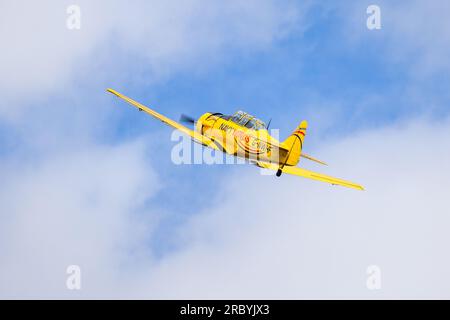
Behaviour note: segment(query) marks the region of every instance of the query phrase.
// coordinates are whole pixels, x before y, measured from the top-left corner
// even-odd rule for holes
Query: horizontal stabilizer
[[[302,157],[311,161],[313,161],[320,164],[325,165],[326,165],[328,164],[324,162],[315,158],[304,153],[301,153],[301,157]]]

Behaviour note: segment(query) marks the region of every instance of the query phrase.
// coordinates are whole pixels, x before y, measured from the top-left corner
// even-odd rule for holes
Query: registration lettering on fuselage
[[[228,133],[232,135],[240,148],[249,153],[256,154],[266,153],[270,153],[271,149],[270,145],[265,141],[262,140],[257,137],[239,129],[235,129],[235,128],[223,122],[219,127],[219,129]]]

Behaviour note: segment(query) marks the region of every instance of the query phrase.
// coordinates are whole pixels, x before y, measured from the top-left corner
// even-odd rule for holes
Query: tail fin
[[[294,166],[298,164],[300,157],[307,128],[308,124],[306,120],[303,120],[300,124],[286,140],[282,143],[284,147],[288,150],[287,159],[285,159],[285,164],[289,166]]]

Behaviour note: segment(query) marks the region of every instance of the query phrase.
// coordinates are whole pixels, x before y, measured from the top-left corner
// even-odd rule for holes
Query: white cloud
[[[119,76],[123,79],[131,77],[145,83],[164,79],[176,72],[185,69],[196,72],[239,51],[264,49],[275,40],[291,30],[299,15],[297,6],[290,3],[280,5],[274,1],[236,1],[216,2],[195,0],[183,1],[136,1],[131,5],[125,1],[77,1],[81,11],[81,30],[66,29],[67,8],[72,1],[7,1],[2,4],[0,36],[6,45],[0,61],[0,89],[4,102],[0,109],[0,116],[15,117],[20,116],[19,101],[23,107],[27,102],[40,99],[58,90],[68,90],[81,69],[91,78],[102,79],[114,84]],[[126,70],[121,66],[129,59],[141,61],[147,71],[144,76],[143,70]]]
[[[144,244],[148,234],[158,218],[157,212],[150,212],[151,216],[138,216],[146,200],[157,191],[161,183],[146,163],[145,146],[140,140],[117,146],[99,146],[85,147],[81,150],[43,157],[37,160],[16,157],[7,163],[3,162],[1,168],[2,183],[0,188],[1,216],[2,222],[0,252],[1,257],[0,274],[0,292],[3,297],[61,297],[69,293],[65,288],[65,268],[73,263],[81,266],[85,281],[83,285],[88,291],[95,291],[98,285],[103,291],[120,271],[120,268],[127,268],[129,260],[137,261],[141,258],[135,255]]]
[[[279,179],[259,175],[256,168],[239,168],[217,192],[216,205],[182,224],[173,241],[179,244],[178,250],[157,260],[152,259],[151,244],[145,242],[158,225],[158,211],[151,207],[139,215],[129,214],[141,206],[143,197],[154,195],[155,178],[142,157],[142,147],[138,144],[66,156],[47,164],[30,168],[16,165],[8,170],[7,183],[2,185],[1,196],[2,227],[2,289],[1,296],[114,297],[182,298],[381,298],[448,298],[450,260],[445,254],[449,238],[447,230],[450,222],[447,207],[450,156],[445,138],[450,134],[449,121],[431,125],[425,120],[399,126],[360,134],[328,146],[318,153],[331,164],[331,168],[313,168],[365,184],[367,191],[361,192],[288,176]],[[82,292],[72,292],[65,289],[65,266],[79,262],[85,272]],[[366,268],[373,264],[379,265],[382,271],[382,288],[379,292],[366,290]],[[126,252],[133,252],[131,257],[123,258]]]
[[[241,175],[228,178],[228,186],[220,192],[226,200],[218,202],[214,210],[209,210],[194,218],[190,225],[182,227],[191,243],[186,250],[163,261],[145,284],[151,297],[190,298],[391,298],[449,298],[450,278],[447,271],[450,266],[450,260],[445,254],[449,237],[447,230],[450,220],[447,208],[447,196],[450,190],[446,182],[450,177],[450,155],[446,138],[450,133],[449,121],[433,126],[424,120],[398,127],[382,129],[353,137],[327,147],[322,154],[332,165],[334,175],[352,179],[365,185],[368,191],[360,192],[326,185],[293,177],[284,177],[280,180],[256,175]],[[374,263],[382,269],[382,291],[366,290],[366,268]]]

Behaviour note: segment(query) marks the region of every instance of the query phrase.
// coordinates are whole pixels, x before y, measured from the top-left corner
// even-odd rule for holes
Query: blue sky
[[[1,248],[4,275],[11,274],[19,260],[33,264],[38,270],[48,268],[43,280],[30,286],[9,284],[1,287],[0,296],[74,296],[60,288],[53,272],[64,267],[66,262],[79,260],[91,274],[100,277],[80,297],[110,296],[110,290],[121,286],[124,296],[148,296],[146,290],[134,284],[145,278],[153,290],[151,297],[178,297],[162,279],[159,283],[154,278],[168,279],[182,272],[173,266],[174,261],[189,264],[194,280],[201,273],[193,258],[217,261],[235,256],[242,257],[242,270],[252,270],[255,262],[234,247],[233,241],[242,241],[242,247],[257,246],[268,252],[264,231],[272,224],[277,231],[276,212],[249,204],[266,199],[268,208],[277,207],[277,201],[298,188],[308,194],[308,200],[293,194],[306,207],[305,218],[279,217],[283,223],[301,222],[303,230],[315,230],[332,242],[339,230],[352,226],[347,212],[363,215],[370,203],[377,203],[392,215],[395,207],[379,187],[361,197],[342,193],[342,203],[321,186],[289,178],[278,184],[260,176],[258,169],[248,166],[175,166],[170,159],[172,130],[106,93],[105,89],[111,87],[176,120],[183,113],[197,117],[210,110],[230,114],[241,108],[280,128],[282,138],[303,119],[310,121],[304,151],[331,163],[330,173],[376,186],[389,179],[381,179],[388,162],[409,164],[413,157],[403,147],[419,130],[437,142],[448,130],[450,67],[445,55],[450,52],[450,27],[443,12],[450,6],[444,1],[408,2],[376,1],[381,8],[382,30],[367,30],[365,8],[374,1],[283,1],[255,1],[220,4],[192,0],[182,4],[174,2],[138,2],[132,8],[119,0],[108,6],[81,1],[82,25],[81,30],[69,31],[65,28],[67,3],[48,1],[30,17],[11,1],[7,4],[1,33],[12,44],[0,65],[1,74],[0,91],[4,97],[0,110],[0,169],[6,181],[0,192],[0,199],[4,200],[1,219],[13,230],[5,234]],[[326,281],[297,291],[287,288],[288,297],[302,296],[373,297],[348,285],[342,291],[328,289]],[[371,258],[358,256],[359,248],[348,249],[355,264],[342,271],[338,247],[320,260],[337,262],[336,268],[318,267],[330,276],[364,265]],[[36,229],[38,244],[35,255],[27,251],[32,239],[21,240],[34,219],[30,210],[37,214],[45,211],[49,221]],[[195,291],[190,283],[183,283],[181,297],[205,297],[211,288],[206,284]],[[312,238],[310,245],[296,243],[301,260],[324,248]],[[321,201],[343,208],[344,223],[333,217],[324,218],[331,208],[315,205]],[[49,263],[34,262],[47,255],[45,241],[62,243]],[[376,244],[367,240],[378,254],[375,258],[401,270],[402,264],[392,262]],[[430,143],[428,153],[447,159],[442,146]],[[87,226],[85,245],[77,247],[80,235],[73,231]],[[233,199],[246,203],[241,214],[233,213]],[[326,225],[327,233],[314,229],[326,221],[335,221],[336,230]],[[391,288],[387,296],[405,296],[406,291]],[[435,297],[443,292],[430,285],[427,292]],[[272,237],[288,237],[289,231],[279,229]],[[228,295],[243,288],[229,284]],[[298,213],[298,206],[289,205],[285,211]],[[417,183],[416,194],[429,193]],[[62,232],[48,231],[54,219],[56,228]],[[271,297],[283,297],[282,286],[273,291],[281,294]],[[13,191],[21,192],[23,199],[13,197]],[[101,246],[95,246],[97,235],[99,229]],[[306,265],[305,277],[315,266]],[[130,269],[139,276],[123,275]],[[106,265],[107,271],[103,277],[98,274]],[[356,225],[370,222],[356,218]],[[62,200],[50,203],[58,193]],[[219,272],[209,276],[228,278]],[[243,296],[253,298],[250,288]],[[36,25],[35,33],[30,32],[30,25]],[[307,168],[321,169],[305,162]],[[317,212],[318,221],[308,212]],[[271,279],[270,266],[265,275]],[[374,138],[379,132],[383,141]],[[241,197],[250,190],[248,198]]]

